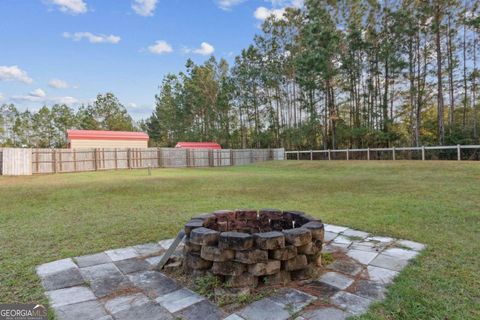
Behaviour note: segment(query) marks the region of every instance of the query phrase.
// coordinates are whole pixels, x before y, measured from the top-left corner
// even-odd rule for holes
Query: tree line
[[[217,141],[228,147],[284,147],[288,149],[358,147],[374,147],[400,145],[470,144],[479,142],[478,87],[479,73],[477,65],[480,21],[478,2],[450,0],[419,1],[409,0],[397,1],[347,0],[337,1],[307,0],[303,9],[288,8],[282,16],[272,16],[263,23],[260,33],[254,37],[253,43],[236,57],[231,68],[224,59],[218,61],[214,57],[199,66],[188,60],[185,72],[166,76],[156,99],[156,108],[144,125],[155,145],[173,145],[180,140]]]
[[[77,111],[67,105],[61,104],[55,104],[51,108],[44,106],[36,112],[32,112],[28,110],[21,112],[12,104],[5,104],[0,107],[0,146],[13,147],[58,148],[65,148],[67,144],[66,130],[71,129],[98,130],[131,131],[138,130],[137,126],[128,113],[126,109],[112,93],[99,94],[94,102],[90,104],[81,106]]]
[[[365,0],[306,0],[303,9],[290,8],[265,20],[251,44],[236,57],[230,66],[225,59],[211,58],[199,65],[188,59],[184,72],[166,75],[155,98],[155,107],[151,116],[136,125],[125,108],[112,93],[99,95],[95,102],[76,111],[64,105],[45,107],[36,112],[18,112],[13,105],[4,105],[0,114],[0,134],[4,145],[44,147],[60,147],[65,145],[65,130],[69,128],[119,130],[142,130],[149,133],[151,146],[173,146],[179,141],[217,141],[224,147],[244,148],[283,147],[290,149],[321,149],[458,144],[479,144],[478,84],[480,75],[478,67],[480,16],[479,2],[468,0],[393,0],[387,1]],[[2,134],[2,121],[11,125]]]

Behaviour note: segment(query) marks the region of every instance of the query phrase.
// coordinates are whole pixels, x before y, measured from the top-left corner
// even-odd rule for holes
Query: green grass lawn
[[[118,171],[49,175],[26,177],[0,177],[0,303],[15,302],[46,302],[40,283],[35,274],[35,266],[49,261],[172,237],[192,215],[218,209],[244,207],[262,208],[267,207],[302,210],[321,218],[328,223],[343,225],[378,234],[418,241],[429,245],[423,254],[403,271],[389,290],[388,298],[382,303],[374,306],[362,319],[472,319],[480,317],[480,163],[466,162],[308,162],[284,161],[237,167],[194,169],[156,169],[148,176],[146,170]]]

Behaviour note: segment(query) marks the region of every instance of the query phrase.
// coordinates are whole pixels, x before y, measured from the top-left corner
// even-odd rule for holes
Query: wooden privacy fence
[[[314,150],[292,151],[285,151],[285,160],[425,160],[472,160],[480,160],[480,145],[457,145],[455,146],[438,146],[406,147],[378,148],[356,149]]]
[[[284,154],[284,149],[223,149],[219,150],[197,149],[162,148],[150,148],[146,149],[132,148],[97,148],[93,149],[3,149],[4,150],[31,150],[31,174],[75,172],[120,169],[149,168],[198,167],[213,167],[238,165],[270,160],[283,160]],[[0,149],[0,158],[4,162],[0,167],[6,167],[5,158],[1,155],[2,149]]]

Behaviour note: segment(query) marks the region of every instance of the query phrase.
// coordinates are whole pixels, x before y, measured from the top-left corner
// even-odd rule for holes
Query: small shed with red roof
[[[178,142],[175,147],[175,148],[194,149],[222,149],[222,148],[218,143],[214,142]]]
[[[93,130],[67,130],[67,135],[68,147],[72,149],[87,148],[147,148],[148,144],[149,136],[142,132],[107,131]]]

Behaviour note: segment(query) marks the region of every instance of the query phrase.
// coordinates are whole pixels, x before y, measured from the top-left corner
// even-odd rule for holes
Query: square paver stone
[[[112,263],[107,263],[105,264],[97,265],[89,267],[81,268],[80,271],[85,280],[89,282],[93,292],[94,292],[97,297],[103,297],[111,294],[118,290],[126,288],[132,285],[128,280],[128,278],[122,274],[116,266]]]
[[[381,283],[373,281],[365,280],[358,280],[355,284],[353,293],[357,295],[368,299],[373,300],[379,301],[384,299],[386,291],[385,285]]]
[[[316,281],[311,281],[307,283],[304,285],[305,289],[303,289],[311,294],[313,294],[318,298],[323,301],[329,301],[330,297],[332,296],[339,291],[339,289],[335,287],[325,283],[315,280]]]
[[[48,291],[60,289],[69,287],[82,285],[84,281],[82,277],[76,264],[70,259],[64,259],[44,264],[37,267],[37,273],[41,279],[43,287]]]
[[[346,236],[352,239],[364,239],[368,237],[369,235],[369,233],[362,231],[352,229],[348,229],[340,233],[344,236]]]
[[[221,310],[211,302],[207,300],[203,300],[196,303],[173,314],[177,319],[192,320],[199,320],[197,319],[206,320],[222,320],[225,316],[224,312]]]
[[[310,310],[301,315],[306,319],[311,320],[344,320],[348,318],[348,317],[352,315],[340,309],[329,307],[325,308],[321,308],[313,310]]]
[[[326,268],[332,270],[349,275],[354,276],[361,272],[363,270],[364,266],[352,259],[336,259],[335,261],[326,266]]]
[[[180,289],[181,287],[172,279],[159,272],[155,271],[145,271],[141,272],[135,273],[128,275],[131,282],[136,286],[147,291],[149,293],[157,297]]]
[[[173,320],[175,319],[169,312],[159,305],[153,302],[148,302],[143,304],[139,305],[132,306],[132,307],[113,314],[114,320]]]
[[[405,259],[402,259],[394,257],[384,254],[379,254],[375,259],[370,262],[370,265],[387,269],[395,271],[400,271],[406,266],[407,266],[409,261]]]
[[[394,278],[398,275],[398,272],[383,268],[372,266],[368,266],[366,272],[367,270],[367,275],[370,280],[378,282],[385,284],[388,284],[392,282]]]
[[[408,260],[412,259],[418,255],[419,254],[417,251],[404,249],[400,248],[388,248],[382,252],[383,254],[391,256],[396,258]]]
[[[86,301],[95,300],[96,298],[92,291],[88,288],[84,286],[77,286],[74,287],[56,290],[51,291],[47,291],[46,294],[49,299],[50,303],[53,308],[60,307],[66,305],[78,303]]]
[[[134,246],[132,247],[138,252],[139,256],[144,257],[158,255],[164,252],[166,250],[158,243],[145,243],[147,244],[143,244]]]
[[[355,315],[358,315],[366,312],[368,308],[372,301],[367,299],[344,291],[340,291],[331,298],[331,303],[346,311]]]
[[[372,241],[384,243],[389,244],[387,243],[391,243],[396,240],[395,239],[390,237],[376,236],[372,236],[365,239],[367,241]]]
[[[236,313],[246,320],[260,320],[258,319],[267,320],[285,320],[289,319],[291,315],[285,308],[285,306],[278,304],[269,298],[265,298],[252,303]]]
[[[385,246],[385,244],[380,242],[368,241],[363,241],[359,242],[353,242],[351,246],[350,245],[350,249],[365,251],[370,252],[377,252],[377,253],[383,250]]]
[[[95,254],[82,256],[81,256],[74,258],[76,261],[79,267],[87,267],[102,264],[109,263],[113,261],[103,252]]]
[[[40,277],[59,272],[74,268],[77,268],[77,266],[73,261],[73,260],[69,258],[46,263],[41,265],[36,268],[37,273]]]
[[[122,273],[127,274],[142,271],[148,270],[151,266],[148,262],[142,259],[138,258],[131,258],[133,259],[128,259],[114,262],[114,263]]]
[[[134,258],[139,256],[139,253],[132,247],[129,247],[125,248],[117,249],[105,251],[105,253],[109,256],[112,261],[117,261]]]
[[[187,289],[184,288],[161,296],[154,300],[169,311],[169,312],[174,313],[190,306],[205,299],[205,298]]]
[[[333,240],[331,244],[335,244],[344,245],[348,246],[352,244],[352,240],[344,236],[340,235],[333,239]]]
[[[105,310],[101,304],[96,300],[89,301],[66,305],[58,307],[54,310],[58,320],[97,320],[108,315]]]
[[[292,288],[288,288],[280,291],[269,298],[275,302],[285,305],[289,311],[296,313],[301,310],[306,306],[316,299],[316,297],[301,291]]]
[[[377,252],[371,252],[359,250],[351,249],[349,250],[348,250],[346,254],[350,257],[365,265],[369,264],[378,254]]]
[[[424,244],[412,241],[406,240],[399,240],[398,239],[397,244],[415,251],[420,251],[424,250],[426,246]]]
[[[348,229],[347,227],[338,226],[336,225],[324,224],[324,228],[325,232],[330,232],[339,233],[344,231]]]
[[[353,283],[354,279],[348,277],[339,273],[335,272],[328,272],[324,274],[319,278],[319,281],[335,287],[339,289],[343,290],[347,288]]]
[[[149,298],[142,293],[137,293],[133,294],[114,297],[114,298],[104,301],[105,308],[109,313],[114,314],[119,312],[136,306],[140,306],[147,303],[151,301]]]

